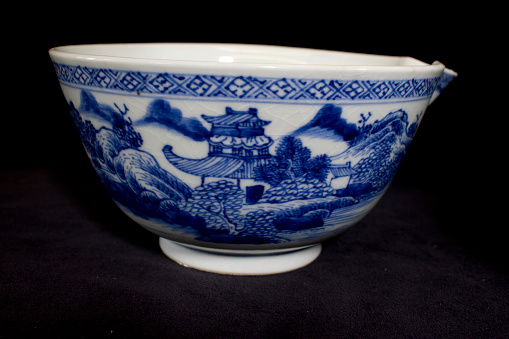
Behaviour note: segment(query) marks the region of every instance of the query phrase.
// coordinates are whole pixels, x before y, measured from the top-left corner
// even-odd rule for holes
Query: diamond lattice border
[[[153,72],[140,72],[84,67],[53,63],[59,80],[64,83],[126,92],[137,94],[162,94],[170,96],[211,98],[218,99],[247,99],[265,101],[318,101],[322,102],[364,100],[415,99],[423,99],[431,96],[435,90],[440,78],[415,79],[403,80],[378,80],[300,79],[243,76],[163,73]]]

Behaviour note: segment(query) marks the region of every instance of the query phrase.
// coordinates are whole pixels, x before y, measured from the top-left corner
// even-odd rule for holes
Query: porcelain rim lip
[[[436,62],[429,64],[414,58],[406,56],[395,56],[317,49],[271,45],[249,44],[215,43],[107,43],[103,44],[89,44],[65,45],[54,47],[49,50],[50,56],[70,61],[83,62],[91,64],[98,63],[109,63],[118,65],[141,66],[173,66],[194,67],[225,70],[230,69],[240,70],[271,69],[277,70],[298,71],[304,72],[309,71],[325,71],[336,72],[347,71],[397,73],[432,73],[441,74],[445,67],[442,63]],[[262,48],[268,50],[283,50],[307,53],[326,54],[344,54],[374,57],[388,57],[402,60],[407,59],[415,61],[416,65],[354,65],[299,63],[285,63],[247,62],[239,61],[229,62],[198,60],[191,60],[146,58],[125,56],[114,56],[101,54],[72,52],[68,49],[90,46],[97,48],[102,46],[109,47],[136,46],[148,46],[163,45],[179,47],[193,47],[198,46],[212,48],[224,47],[237,48]]]

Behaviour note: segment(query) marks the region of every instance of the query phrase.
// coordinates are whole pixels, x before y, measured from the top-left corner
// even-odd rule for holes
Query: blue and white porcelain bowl
[[[437,62],[431,65],[408,57],[393,57],[270,46],[214,44],[110,44],[55,47],[49,52],[64,94],[88,155],[105,187],[118,206],[137,223],[160,237],[160,246],[166,255],[185,266],[213,272],[236,274],[271,274],[299,268],[313,261],[321,251],[320,242],[338,234],[357,222],[371,210],[387,189],[415,133],[428,105],[456,74]]]

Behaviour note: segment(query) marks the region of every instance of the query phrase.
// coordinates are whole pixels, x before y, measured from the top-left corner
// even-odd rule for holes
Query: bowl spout
[[[454,71],[450,69],[445,68],[439,80],[436,88],[430,100],[429,104],[431,104],[441,93],[450,83],[453,80],[459,75]],[[440,62],[436,61],[432,64],[434,65],[441,64]]]

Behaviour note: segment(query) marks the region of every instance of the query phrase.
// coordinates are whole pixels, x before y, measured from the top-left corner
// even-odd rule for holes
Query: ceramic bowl
[[[49,51],[64,95],[86,151],[103,184],[120,209],[136,222],[160,237],[160,246],[165,254],[182,265],[213,272],[235,274],[268,274],[289,271],[310,263],[320,254],[322,241],[336,235],[356,223],[372,209],[388,187],[415,133],[428,105],[456,74],[437,62],[428,64],[409,57],[382,56],[271,46],[215,44],[108,44],[55,47]]]

